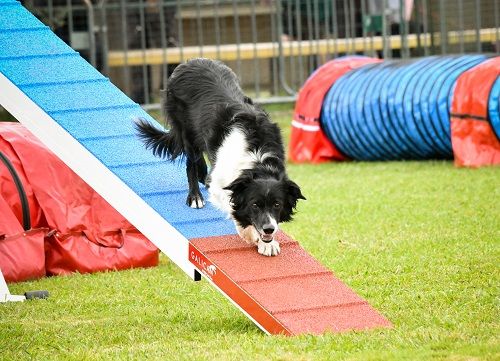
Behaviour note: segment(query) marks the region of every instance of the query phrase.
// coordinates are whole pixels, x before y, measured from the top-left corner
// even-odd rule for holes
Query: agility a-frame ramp
[[[387,320],[319,263],[294,241],[284,234],[278,234],[282,252],[278,257],[265,257],[239,239],[230,220],[210,205],[198,210],[184,206],[187,185],[183,164],[171,164],[154,157],[135,136],[132,120],[138,117],[154,122],[148,114],[119,90],[17,2],[12,0],[0,0],[0,104],[22,123],[74,171],[135,226],[191,278],[198,279],[203,276],[266,333],[292,335],[304,333],[320,333],[391,326]]]

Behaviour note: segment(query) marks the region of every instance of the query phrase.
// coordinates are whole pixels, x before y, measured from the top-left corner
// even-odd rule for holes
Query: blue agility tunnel
[[[406,61],[387,61],[368,64],[350,71],[335,81],[324,98],[321,113],[320,122],[322,129],[328,138],[342,154],[351,159],[362,160],[433,159],[453,159],[453,151],[451,142],[450,113],[454,87],[461,74],[487,60],[487,55],[464,55],[460,56],[436,56]],[[498,104],[492,105],[493,119],[497,120]],[[498,81],[492,92],[500,91]],[[498,97],[493,94],[491,102],[497,101]]]

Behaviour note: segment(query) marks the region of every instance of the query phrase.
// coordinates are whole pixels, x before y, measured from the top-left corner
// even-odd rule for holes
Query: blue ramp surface
[[[0,4],[0,72],[110,170],[187,239],[232,234],[236,231],[231,221],[209,203],[201,210],[192,209],[184,204],[187,193],[187,181],[183,162],[169,163],[153,156],[151,152],[146,150],[136,136],[133,126],[133,120],[139,117],[155,122],[139,105],[135,103],[61,40],[47,27],[16,1],[2,0]],[[206,190],[202,191],[207,199]]]

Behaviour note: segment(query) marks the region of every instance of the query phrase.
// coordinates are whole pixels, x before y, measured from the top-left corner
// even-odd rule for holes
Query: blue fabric
[[[490,92],[488,103],[488,111],[489,119],[491,123],[493,130],[497,138],[500,142],[500,77],[497,78]]]
[[[370,113],[372,123],[367,126],[375,132],[378,132],[379,136],[379,142],[377,145],[378,150],[387,149],[379,160],[387,160],[393,158],[398,151],[398,146],[394,141],[384,121],[380,101],[381,90],[387,78],[387,76],[395,65],[392,61],[388,61],[372,69],[375,74],[366,92],[366,102],[365,106]],[[367,160],[373,160],[375,159],[363,158]]]
[[[388,155],[397,151],[397,147],[386,139],[387,135],[388,134],[382,123],[375,120],[380,118],[380,108],[371,106],[371,98],[376,88],[380,87],[378,78],[381,73],[387,72],[392,65],[390,62],[385,62],[381,63],[373,64],[380,70],[367,72],[365,81],[363,86],[364,90],[357,99],[357,105],[359,120],[364,130],[363,134],[373,140],[373,144],[372,146],[379,155],[379,160],[389,160]]]
[[[413,60],[407,63],[402,63],[394,69],[390,76],[391,80],[387,86],[387,90],[382,98],[382,101],[387,109],[388,117],[391,121],[390,126],[393,131],[393,136],[397,138],[400,149],[400,157],[404,159],[421,159],[423,156],[418,146],[413,141],[408,130],[407,121],[401,116],[402,112],[402,104],[404,96],[407,91],[408,80],[412,77],[416,69],[418,69],[422,66],[418,60]]]
[[[410,136],[419,147],[422,153],[422,157],[425,159],[436,157],[434,148],[430,140],[429,141],[430,136],[422,120],[422,113],[420,108],[421,102],[421,93],[422,86],[426,83],[421,80],[428,77],[436,65],[443,61],[443,59],[439,57],[434,57],[425,62],[424,66],[418,69],[408,85],[408,96],[405,100],[404,109],[405,119]]]
[[[416,122],[413,112],[413,99],[414,85],[418,79],[422,71],[425,71],[426,66],[436,58],[434,57],[429,57],[420,59],[411,64],[401,77],[399,88],[395,95],[393,111],[395,112],[395,117],[397,120],[397,126],[403,131],[405,139],[408,145],[416,159],[425,159],[425,144],[420,133],[417,130],[415,122]]]
[[[371,128],[377,124],[371,122],[363,121],[366,117],[365,110],[366,109],[365,104],[366,91],[369,84],[368,74],[374,74],[370,70],[379,65],[377,64],[370,64],[370,66],[363,67],[358,73],[364,80],[363,82],[359,81],[355,82],[350,90],[350,94],[348,103],[349,109],[349,113],[357,133],[362,138],[365,151],[364,152],[365,154],[369,154],[371,159],[384,159],[386,151],[380,149],[380,144],[375,137],[378,132]],[[384,144],[382,148],[386,145]]]
[[[358,117],[357,114],[352,114],[351,103],[351,95],[354,93],[353,86],[357,85],[357,79],[364,74],[360,71],[354,71],[349,74],[348,81],[345,82],[343,87],[339,94],[338,109],[337,113],[339,116],[339,121],[343,130],[347,134],[349,139],[350,139],[351,151],[358,156],[362,156],[365,155],[369,157],[374,157],[372,151],[357,127],[356,121]]]
[[[430,110],[430,104],[432,101],[429,96],[432,89],[440,86],[436,82],[436,77],[444,71],[445,71],[449,64],[457,61],[456,57],[439,57],[435,59],[421,76],[415,88],[413,104],[414,110],[414,114],[417,119],[416,125],[422,135],[424,135],[424,139],[430,148],[427,154],[427,158],[448,158],[452,157],[452,151],[446,152],[437,138],[438,136],[435,122]]]
[[[193,209],[186,205],[187,185],[184,161],[170,163],[153,156],[152,152],[145,149],[135,133],[133,121],[138,118],[143,118],[151,122],[155,122],[140,106],[131,100],[33,16],[17,2],[0,0],[0,72],[20,89],[91,153],[187,238],[217,236],[235,234],[234,224],[219,211],[209,204],[203,209]],[[203,188],[204,197],[208,198],[207,192]]]
[[[413,155],[408,148],[407,144],[404,139],[400,128],[396,126],[397,122],[396,114],[392,111],[395,95],[400,84],[401,68],[405,69],[409,67],[407,63],[401,62],[396,62],[390,69],[384,78],[384,83],[380,85],[379,96],[379,106],[381,110],[381,121],[389,136],[395,146],[395,150],[389,155],[389,159],[406,159],[413,158]]]
[[[335,82],[326,95],[322,108],[321,117],[330,120],[328,121],[322,122],[323,129],[328,137],[341,153],[350,157],[353,158],[351,148],[348,149],[344,143],[347,137],[342,133],[338,123],[340,122],[337,112],[338,108],[338,99],[343,85],[349,77],[349,72],[347,74],[341,77]],[[350,144],[349,140],[346,144]]]

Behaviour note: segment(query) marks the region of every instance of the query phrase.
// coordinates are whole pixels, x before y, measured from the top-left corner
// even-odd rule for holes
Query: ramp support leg
[[[10,294],[8,287],[1,271],[0,269],[0,303],[10,302],[23,301],[27,298],[26,297],[22,295],[14,295]]]

